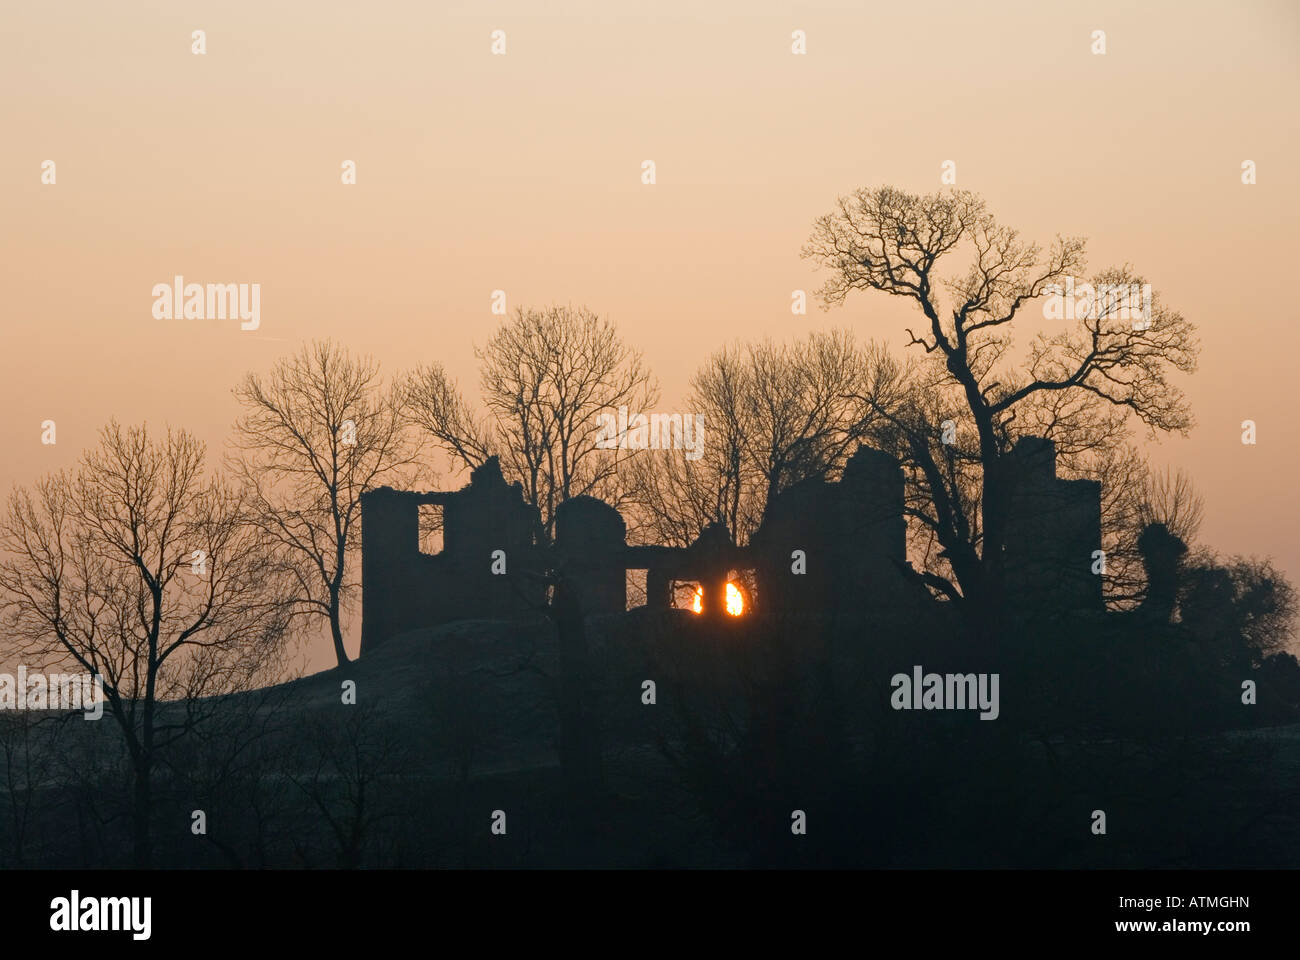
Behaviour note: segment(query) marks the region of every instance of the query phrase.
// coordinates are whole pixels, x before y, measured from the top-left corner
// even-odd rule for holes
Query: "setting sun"
[[[726,612],[732,616],[738,616],[742,614],[744,609],[743,595],[734,583],[728,582],[726,590]],[[693,597],[691,609],[696,613],[701,613],[703,609],[703,587],[698,587]]]

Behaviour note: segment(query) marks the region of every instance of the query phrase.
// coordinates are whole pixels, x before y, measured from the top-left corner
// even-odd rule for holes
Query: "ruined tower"
[[[1100,483],[1086,479],[1067,480],[1057,478],[1054,441],[1038,437],[1022,437],[1000,467],[1007,472],[1008,496],[1005,506],[1006,520],[1004,550],[1007,595],[1012,606],[1024,609],[1059,611],[1102,610],[1102,576],[1092,573],[1101,545]]]
[[[527,575],[540,567],[535,540],[539,523],[537,510],[524,501],[520,484],[506,484],[495,456],[473,471],[470,484],[457,491],[421,493],[381,488],[362,494],[362,656],[397,633],[459,619],[512,617],[538,612],[545,599],[542,581]],[[420,552],[420,507],[434,507],[442,510],[443,549],[436,554]]]
[[[626,546],[624,521],[617,510],[600,500],[589,496],[578,496],[563,502],[556,510],[556,532],[554,550],[556,561],[566,580],[572,584],[582,609],[586,616],[624,612],[626,608],[626,574],[622,560]]]
[[[778,607],[790,613],[816,614],[850,606],[889,607],[916,597],[916,591],[901,572],[906,562],[906,529],[904,517],[904,477],[898,461],[888,454],[863,445],[849,458],[839,483],[812,478],[791,485],[769,504],[762,524],[751,539],[751,548],[761,559],[760,595],[766,608]],[[802,551],[806,562],[806,573],[793,573],[794,551]]]

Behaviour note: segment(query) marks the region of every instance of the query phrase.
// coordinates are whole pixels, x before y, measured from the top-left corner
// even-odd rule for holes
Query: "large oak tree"
[[[1054,330],[1043,303],[1076,282],[1112,289],[1142,288],[1146,280],[1126,266],[1086,277],[1085,241],[1061,236],[1044,249],[996,220],[976,194],[957,190],[920,196],[889,187],[857,190],[816,221],[803,255],[830,272],[820,293],[825,308],[844,303],[852,291],[874,291],[912,302],[921,322],[907,329],[908,345],[920,351],[919,375],[889,396],[868,397],[874,410],[893,425],[896,445],[912,480],[908,512],[932,537],[950,576],[928,571],[928,583],[978,615],[977,621],[994,630],[1004,607],[1004,562],[1009,494],[1016,481],[1008,457],[1017,438],[1032,433],[1051,436],[1067,454],[1073,450],[1112,451],[1134,417],[1152,431],[1186,432],[1192,421],[1185,398],[1170,374],[1194,370],[1197,348],[1192,325],[1152,293],[1149,314],[1134,320],[1131,303],[1115,296],[1080,300],[1075,318]]]

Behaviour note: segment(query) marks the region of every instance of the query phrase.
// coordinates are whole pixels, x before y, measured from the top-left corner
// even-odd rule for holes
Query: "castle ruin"
[[[362,495],[362,655],[401,632],[464,619],[507,619],[541,613],[547,601],[547,571],[558,571],[573,588],[586,616],[622,613],[627,609],[627,571],[645,570],[647,607],[671,608],[675,583],[695,583],[702,589],[702,613],[725,610],[727,582],[735,572],[749,572],[758,597],[745,597],[746,609],[795,613],[836,610],[845,597],[857,607],[902,612],[933,602],[907,561],[903,470],[892,456],[864,445],[850,457],[838,481],[811,479],[793,484],[774,499],[747,546],[737,546],[723,525],[711,524],[689,548],[627,544],[625,522],[617,510],[597,498],[582,495],[563,502],[556,511],[554,543],[544,547],[539,512],[525,501],[520,484],[507,484],[495,456],[473,471],[469,484],[457,491],[424,493],[380,488]],[[1003,464],[1012,471],[1005,553],[1009,593],[1066,610],[1102,610],[1101,577],[1092,574],[1091,561],[1100,546],[1100,485],[1094,481],[1056,478],[1054,443],[1043,438],[1022,438]],[[442,550],[422,551],[420,513],[430,508],[441,514]]]

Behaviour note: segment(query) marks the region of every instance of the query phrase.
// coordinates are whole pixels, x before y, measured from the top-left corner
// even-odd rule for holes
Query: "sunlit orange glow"
[[[726,592],[726,610],[729,615],[738,616],[742,614],[744,609],[743,595],[734,583],[728,582]],[[698,586],[693,597],[691,610],[696,613],[703,613],[703,588]]]

